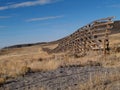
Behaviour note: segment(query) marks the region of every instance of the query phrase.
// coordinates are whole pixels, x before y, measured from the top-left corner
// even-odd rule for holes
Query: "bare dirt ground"
[[[19,77],[16,79],[11,80],[2,86],[2,88],[0,88],[0,90],[38,90],[42,89],[47,90],[83,90],[79,88],[80,84],[85,82],[89,79],[91,78],[96,74],[105,74],[106,76],[111,73],[111,74],[115,74],[116,72],[120,72],[120,70],[118,69],[109,69],[98,66],[92,66],[94,67],[88,66],[83,67],[77,66],[73,66],[69,67],[59,68],[59,69],[47,72],[42,72],[30,73],[26,75],[23,77]],[[113,89],[108,88],[110,89],[108,90],[120,90],[120,83],[116,83],[119,84],[114,86],[116,87],[113,87]],[[120,82],[120,79],[113,82],[107,81],[106,82],[106,87],[110,85],[112,83],[116,82]],[[99,90],[101,90],[100,88]]]

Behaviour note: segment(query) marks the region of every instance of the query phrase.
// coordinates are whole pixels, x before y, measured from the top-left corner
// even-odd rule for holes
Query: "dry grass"
[[[82,66],[82,67],[87,65],[94,66],[99,66],[101,64],[98,60],[100,57],[96,52],[92,51],[90,53],[83,57],[77,58],[73,56],[74,57],[70,57],[67,55],[65,55],[62,61],[62,66],[66,66],[77,65]]]
[[[59,61],[51,60],[49,60],[47,61],[38,62],[38,61],[32,63],[27,66],[30,67],[32,71],[45,71],[54,70],[58,68],[61,64],[61,62]]]
[[[120,43],[120,33],[116,34],[110,35],[110,45],[111,47],[115,45],[116,44]]]
[[[53,49],[59,45],[57,44],[49,44],[51,45],[42,46],[45,48]]]
[[[87,82],[80,84],[79,89],[82,90],[114,90],[111,88],[114,88],[114,83],[117,84],[119,84],[120,78],[120,72],[116,72],[107,74],[106,73],[102,74],[98,73],[96,74],[92,77],[90,77],[90,78]],[[116,90],[119,90],[119,86],[118,89]]]
[[[41,60],[45,59],[44,60],[47,58],[52,57],[45,52],[43,52],[40,46],[34,46],[30,47],[26,47],[19,49],[14,49],[12,50],[10,49],[11,54],[10,52],[8,55],[8,53],[4,55],[1,55],[0,58],[0,69],[3,69],[1,70],[7,69],[8,66],[8,69],[12,69],[16,67],[17,69],[21,69],[19,68],[24,67],[31,63],[35,61],[37,61],[41,59]],[[7,50],[6,50],[7,52],[9,51]]]
[[[1,75],[5,75],[7,77],[17,77],[15,76],[20,75],[26,73],[28,68],[27,69],[27,65],[26,62],[22,61],[6,60],[2,61],[0,61],[0,71]]]
[[[117,68],[118,67],[119,69],[120,65],[120,55],[119,57],[120,53],[116,53],[118,54],[112,54],[108,56],[105,57],[107,58],[103,57],[105,58],[100,57],[99,60],[99,61],[102,65],[103,66],[109,68],[114,67],[112,68]]]
[[[4,83],[5,83],[6,79],[4,78],[0,78],[0,85]]]
[[[52,56],[54,57],[51,59],[49,59],[50,55],[47,55],[45,52],[41,51],[41,49],[39,49],[39,53],[37,50],[36,54],[30,54],[31,52],[26,55],[19,54],[18,56],[14,56],[10,55],[11,56],[6,56],[4,55],[0,57],[0,73],[2,78],[2,76],[11,77],[17,77],[18,75],[22,75],[27,73],[29,70],[30,68],[33,71],[45,71],[57,69],[59,66],[63,66],[78,65],[82,66],[91,65],[91,66],[98,65],[102,64],[102,66],[109,67],[107,66],[112,67],[119,67],[120,65],[120,57],[119,53],[117,54],[113,54],[107,57],[107,59],[104,59],[103,56],[98,55],[96,52],[92,52],[87,55],[87,56],[79,58],[70,57],[67,55],[62,54],[64,53],[51,55]],[[45,58],[40,58],[43,57]]]
[[[1,78],[0,82],[2,83],[3,82],[4,84],[4,79],[6,80],[10,78],[15,78],[19,76],[19,75],[23,75],[29,72],[30,71],[45,71],[57,69],[60,66],[61,62],[57,60],[48,59],[53,56],[46,53],[48,52],[46,52],[42,51],[41,46],[34,46],[30,47],[25,47],[18,49],[16,49],[4,50],[3,54],[0,55],[0,80]]]

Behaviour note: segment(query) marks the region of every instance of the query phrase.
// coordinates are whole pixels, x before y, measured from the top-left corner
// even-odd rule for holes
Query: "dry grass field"
[[[63,53],[53,54],[48,54],[48,53],[43,51],[42,48],[52,48],[56,47],[56,44],[52,45],[38,45],[27,47],[17,48],[7,49],[0,51],[0,84],[4,83],[7,80],[11,78],[15,78],[21,75],[23,75],[31,71],[33,72],[40,71],[45,71],[54,70],[62,66],[78,65],[82,66],[91,65],[91,66],[98,65],[108,68],[119,68],[120,66],[120,33],[116,34],[114,34],[110,36],[110,40],[111,54],[106,56],[99,54],[102,52],[97,52],[97,53],[93,51],[84,57],[79,58],[71,57],[70,57]],[[93,82],[89,80],[85,83],[79,86],[84,89],[81,90],[102,90],[96,88],[101,88],[101,86],[105,81],[107,78],[108,81],[108,78],[111,82],[117,80],[115,79],[120,80],[120,73],[118,73],[114,75],[110,75],[106,77],[105,75],[100,75],[99,78],[97,74],[94,78],[92,78],[94,82]],[[109,90],[110,86],[107,86],[105,90]],[[104,84],[103,86],[102,88],[104,88]]]
[[[107,73],[101,74],[98,73],[96,74],[85,83],[81,84],[80,84],[79,88],[81,89],[79,90],[119,90],[120,88],[117,87],[116,89],[115,87],[120,84],[119,80],[120,82],[120,73],[118,72],[116,72],[113,74],[114,73],[106,74]]]

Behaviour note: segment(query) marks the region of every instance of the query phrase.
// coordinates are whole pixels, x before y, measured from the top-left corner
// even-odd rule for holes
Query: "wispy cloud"
[[[9,18],[12,16],[0,16],[0,19],[4,19]]]
[[[8,26],[0,26],[0,28],[6,28]]]
[[[120,8],[120,4],[116,4],[112,5],[108,5],[107,7],[116,8]]]
[[[62,15],[58,16],[52,16],[39,18],[34,18],[26,20],[27,22],[40,21],[52,19],[55,19],[65,17]]]
[[[39,5],[43,5],[53,3],[61,0],[36,0],[34,1],[29,1],[18,3],[5,6],[1,6],[0,9],[1,10],[3,10],[15,8],[26,7]]]

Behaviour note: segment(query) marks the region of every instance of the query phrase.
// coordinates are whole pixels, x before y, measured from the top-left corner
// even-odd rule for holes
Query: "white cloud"
[[[4,19],[9,18],[12,16],[0,16],[0,19]]]
[[[2,6],[1,5],[0,10],[3,10],[15,8],[26,7],[30,6],[43,5],[53,3],[61,0],[36,0],[34,1],[28,1],[19,3],[13,4],[6,6]]]
[[[55,19],[65,17],[62,15],[58,16],[52,16],[39,18],[34,18],[26,20],[27,22],[40,21],[52,19]]]

